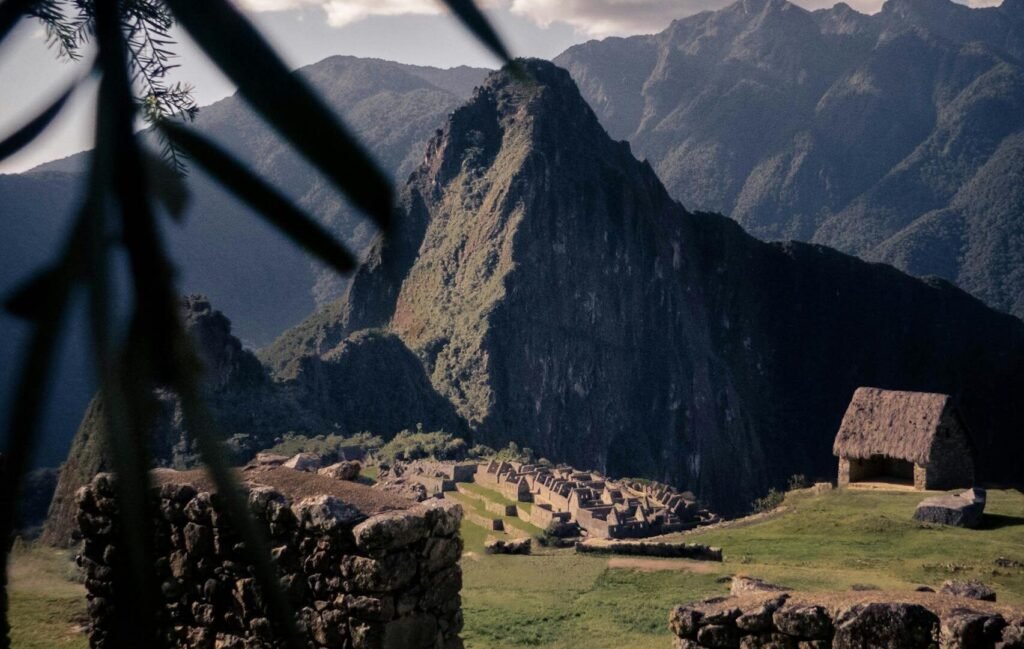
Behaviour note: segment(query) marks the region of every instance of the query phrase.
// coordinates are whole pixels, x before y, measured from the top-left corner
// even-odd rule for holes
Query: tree
[[[299,77],[293,75],[246,18],[227,0],[4,0],[0,6],[0,43],[24,16],[41,20],[59,57],[79,61],[83,42],[94,40],[98,53],[88,72],[100,78],[95,142],[87,188],[71,232],[50,263],[6,300],[6,308],[33,326],[7,428],[0,508],[0,551],[6,567],[19,492],[34,446],[56,343],[73,294],[83,290],[88,297],[91,343],[106,414],[105,430],[117,479],[118,502],[123,519],[114,574],[120,625],[112,642],[123,647],[160,646],[155,618],[161,600],[152,576],[153,552],[146,531],[149,457],[148,436],[155,410],[153,388],[171,389],[179,397],[185,422],[247,548],[272,615],[275,632],[292,646],[301,646],[289,604],[278,585],[266,543],[247,511],[198,386],[200,362],[179,320],[173,268],[160,234],[159,219],[180,217],[184,202],[183,156],[187,156],[308,253],[344,274],[355,269],[355,257],[317,222],[222,149],[185,125],[197,112],[188,87],[164,83],[173,53],[168,29],[179,23],[238,88],[241,95],[299,152],[385,232],[391,224],[392,196],[390,183],[343,126]],[[125,335],[114,336],[110,272],[114,254],[124,253],[129,261],[132,308]],[[75,80],[55,102],[0,144],[0,161],[31,143],[58,115],[80,82]],[[502,59],[509,62],[508,52],[472,0],[443,0],[457,18]],[[150,123],[162,140],[162,157],[146,149],[134,127],[140,115]],[[10,647],[5,569],[0,580],[0,649]]]

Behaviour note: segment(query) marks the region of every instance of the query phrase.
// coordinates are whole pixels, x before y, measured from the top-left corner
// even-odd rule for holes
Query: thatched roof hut
[[[840,459],[839,484],[878,479],[911,483],[924,490],[973,485],[973,448],[968,430],[949,394],[899,391],[862,387],[856,390],[845,414],[834,443],[833,452]]]

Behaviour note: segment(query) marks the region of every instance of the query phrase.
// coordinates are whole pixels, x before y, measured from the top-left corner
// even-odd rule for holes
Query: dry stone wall
[[[249,507],[272,541],[274,561],[310,648],[393,649],[460,649],[462,576],[459,561],[463,547],[458,531],[463,512],[458,504],[434,501],[368,516],[335,495],[302,495],[293,502],[276,488],[249,484]],[[161,633],[168,646],[202,649],[275,649],[282,645],[273,639],[261,595],[238,539],[221,510],[216,494],[189,484],[167,483],[153,490],[153,529],[158,557],[156,567],[166,605],[160,615]],[[78,521],[85,541],[78,561],[85,570],[91,621],[90,646],[95,649],[109,648],[117,612],[111,604],[115,586],[111,580],[119,518],[112,477],[103,473],[78,492]]]
[[[842,594],[803,595],[772,591],[706,600],[702,603],[675,607],[669,614],[669,626],[673,636],[672,649],[726,648],[753,649],[860,649],[870,647],[884,649],[1024,649],[1024,622],[1017,613],[997,610],[983,602],[919,593],[900,599],[850,597]]]

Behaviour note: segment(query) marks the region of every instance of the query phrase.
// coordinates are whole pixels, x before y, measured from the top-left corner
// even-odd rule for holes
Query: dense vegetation
[[[1024,211],[1024,11],[1016,1],[977,10],[949,0],[889,0],[878,14],[862,15],[843,3],[813,13],[784,0],[748,0],[676,21],[659,34],[590,42],[571,48],[554,60],[571,72],[612,137],[627,139],[641,157],[649,159],[669,191],[688,208],[720,212],[736,219],[751,233],[762,238],[814,241],[872,260],[884,261],[919,276],[936,275],[954,282],[999,309],[1024,318],[1024,240],[1020,236]]]

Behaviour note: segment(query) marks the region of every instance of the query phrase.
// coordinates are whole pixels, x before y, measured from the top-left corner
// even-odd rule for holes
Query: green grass
[[[722,547],[726,556],[725,566],[739,572],[745,571],[785,581],[789,585],[810,588],[847,588],[853,584],[870,584],[885,588],[909,588],[919,584],[936,585],[949,578],[977,578],[997,589],[1002,602],[1024,605],[1024,570],[999,568],[994,560],[1001,556],[1024,562],[1024,496],[1015,491],[989,491],[983,528],[973,530],[927,525],[912,520],[912,513],[923,495],[912,493],[837,490],[817,497],[807,492],[787,497],[787,511],[778,516],[749,526],[689,533],[685,539]]]
[[[447,492],[444,497],[460,503],[463,507],[471,510],[489,519],[501,518],[504,523],[506,532],[514,536],[535,536],[543,533],[542,529],[528,522],[513,516],[500,516],[496,513],[487,510],[485,500],[456,492]],[[467,521],[467,524],[479,527],[475,524]],[[482,542],[479,547],[482,549]]]
[[[1001,603],[1024,606],[1024,569],[999,568],[994,562],[999,556],[1024,562],[1024,495],[1014,491],[990,491],[985,525],[976,531],[918,524],[910,517],[923,494],[840,490],[820,495],[801,493],[787,495],[784,512],[749,524],[673,535],[674,539],[723,547],[725,559],[722,564],[702,564],[706,571],[668,570],[648,572],[608,567],[608,558],[576,554],[571,550],[536,549],[531,557],[487,556],[478,552],[486,532],[467,522],[462,528],[470,555],[463,559],[464,583],[465,645],[472,649],[527,647],[554,649],[578,647],[582,638],[595,649],[619,647],[662,649],[670,644],[666,618],[672,605],[726,593],[729,586],[716,580],[734,574],[748,574],[805,590],[846,590],[855,584],[907,591],[920,584],[937,586],[947,579],[979,579],[996,588]],[[664,560],[667,565],[686,565],[683,560]],[[491,490],[477,488],[476,493],[488,496]]]
[[[475,483],[460,483],[460,486],[473,494],[504,505],[515,505],[525,512],[531,511],[531,503],[518,502],[506,497],[498,491],[485,487]]]
[[[28,546],[18,543],[14,546],[9,565],[9,581],[11,634],[12,646],[21,649],[86,649],[88,644],[87,636],[81,627],[87,620],[84,586],[72,580],[76,570],[66,551]]]
[[[1024,495],[1014,491],[989,491],[986,523],[978,531],[922,525],[910,519],[914,508],[923,496],[919,493],[891,493],[843,490],[815,496],[808,493],[789,494],[783,512],[752,523],[679,535],[675,538],[723,547],[724,563],[700,563],[701,571],[686,570],[695,564],[681,560],[662,560],[674,570],[648,571],[609,567],[609,558],[535,546],[532,556],[495,556],[482,554],[487,531],[465,520],[461,531],[465,543],[463,601],[466,646],[472,649],[507,649],[511,648],[568,649],[584,645],[594,649],[663,649],[671,644],[665,620],[671,606],[726,592],[728,585],[717,580],[733,574],[747,574],[806,590],[846,590],[855,584],[907,591],[920,583],[935,587],[948,578],[980,579],[996,589],[1001,603],[1024,606],[1024,569],[997,567],[995,558],[1024,561]],[[73,628],[85,619],[84,588],[70,580],[73,570],[66,553],[18,545],[11,558],[11,612],[14,646],[32,649],[85,649],[87,637]],[[467,495],[454,495],[464,506],[483,508],[483,503]],[[494,491],[470,490],[485,498]]]

